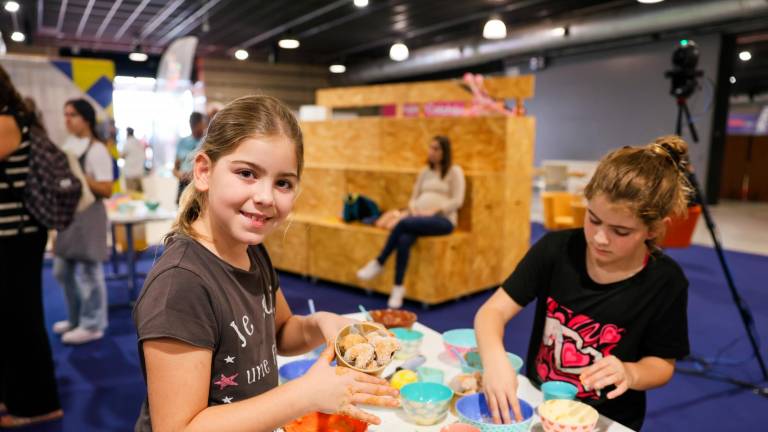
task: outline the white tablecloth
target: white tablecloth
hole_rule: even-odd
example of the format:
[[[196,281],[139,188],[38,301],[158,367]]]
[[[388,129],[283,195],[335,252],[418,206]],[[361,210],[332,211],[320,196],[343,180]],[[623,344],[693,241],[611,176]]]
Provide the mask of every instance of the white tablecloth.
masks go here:
[[[438,432],[444,426],[458,422],[458,418],[449,412],[446,418],[440,423],[430,426],[421,426],[410,422],[402,409],[391,409],[365,406],[364,409],[380,417],[382,421],[381,425],[369,425],[368,432],[400,432],[413,431]],[[448,383],[453,377],[461,372],[460,367],[456,361],[452,360],[444,350],[441,334],[417,322],[412,328],[421,332],[425,335],[421,346],[421,353],[427,359],[424,365],[443,370],[445,374],[444,383]],[[534,407],[538,406],[544,400],[541,392],[533,386],[525,376],[519,375],[519,381],[518,396],[528,402]],[[632,432],[630,429],[601,415],[594,432]],[[395,368],[403,363],[395,359],[381,375],[386,376],[394,372]],[[290,361],[305,357],[286,357],[278,356],[278,365],[282,365]],[[538,418],[536,416],[530,431],[543,431]],[[346,315],[356,319],[362,319],[362,313]]]

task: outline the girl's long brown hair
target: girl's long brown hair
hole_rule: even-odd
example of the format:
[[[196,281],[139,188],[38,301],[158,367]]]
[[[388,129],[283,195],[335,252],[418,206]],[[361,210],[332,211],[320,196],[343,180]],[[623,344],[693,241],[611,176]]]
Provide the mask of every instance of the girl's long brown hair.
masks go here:
[[[234,151],[247,138],[283,135],[294,144],[297,163],[297,173],[300,177],[303,167],[303,136],[298,123],[290,109],[277,99],[269,96],[258,95],[240,97],[231,102],[218,112],[209,125],[198,153],[205,153],[214,165],[222,157]],[[201,216],[207,203],[207,193],[197,190],[192,182],[184,190],[180,199],[178,215],[171,232],[166,238],[166,241],[176,233],[182,233],[194,238],[192,223]]]

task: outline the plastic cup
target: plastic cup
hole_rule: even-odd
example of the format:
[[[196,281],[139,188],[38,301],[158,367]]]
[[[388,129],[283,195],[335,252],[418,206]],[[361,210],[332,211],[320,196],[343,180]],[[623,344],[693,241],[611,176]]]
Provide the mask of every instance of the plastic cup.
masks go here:
[[[417,370],[419,381],[424,382],[431,382],[441,384],[443,384],[444,377],[444,373],[442,370],[425,366],[420,366]]]
[[[542,384],[541,387],[545,401],[559,399],[570,400],[574,400],[579,389],[574,385],[566,382],[558,381],[550,381]]]

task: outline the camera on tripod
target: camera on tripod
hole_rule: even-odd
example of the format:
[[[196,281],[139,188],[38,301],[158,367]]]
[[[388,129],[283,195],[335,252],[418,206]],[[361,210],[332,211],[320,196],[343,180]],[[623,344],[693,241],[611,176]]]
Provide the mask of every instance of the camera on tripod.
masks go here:
[[[703,76],[703,72],[696,69],[699,59],[699,50],[694,42],[686,39],[682,39],[672,56],[673,69],[665,72],[665,77],[671,78],[671,85],[670,94],[678,98],[687,98],[691,96],[697,88],[698,84],[697,78]]]

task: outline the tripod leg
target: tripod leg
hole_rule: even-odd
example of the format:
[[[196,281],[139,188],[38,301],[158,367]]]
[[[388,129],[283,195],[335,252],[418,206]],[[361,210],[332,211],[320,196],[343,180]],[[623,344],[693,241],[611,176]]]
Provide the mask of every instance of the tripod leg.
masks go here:
[[[684,112],[689,129],[693,138],[694,142],[698,142],[698,135],[696,129],[686,102],[684,99],[680,107],[683,112]]]
[[[675,132],[676,135],[681,136],[682,130],[682,119],[683,111],[682,107],[684,106],[684,100],[682,101],[682,105],[678,99],[678,108]]]

